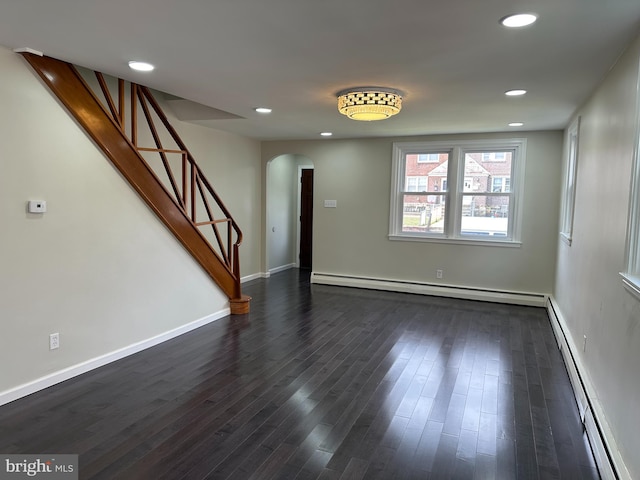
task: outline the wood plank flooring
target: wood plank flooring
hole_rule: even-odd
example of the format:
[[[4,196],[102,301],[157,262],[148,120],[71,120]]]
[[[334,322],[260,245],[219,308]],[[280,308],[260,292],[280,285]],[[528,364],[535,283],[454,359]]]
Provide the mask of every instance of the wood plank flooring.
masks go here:
[[[570,384],[544,309],[314,285],[309,285],[307,272],[290,270],[244,285],[245,292],[253,297],[250,314],[223,319],[165,343],[0,408],[0,453],[79,453],[81,479],[242,479],[590,479],[599,478],[584,436]]]

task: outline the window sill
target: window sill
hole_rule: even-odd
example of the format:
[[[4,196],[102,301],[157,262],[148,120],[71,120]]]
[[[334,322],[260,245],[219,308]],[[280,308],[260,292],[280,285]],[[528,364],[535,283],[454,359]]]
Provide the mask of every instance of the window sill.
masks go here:
[[[394,241],[403,241],[416,242],[437,243],[446,244],[469,245],[498,247],[515,248],[520,248],[523,242],[506,240],[488,240],[473,238],[462,238],[432,237],[408,235],[389,234],[388,239]]]
[[[571,246],[572,242],[572,237],[565,233],[560,233],[560,237],[563,242],[569,246]]]
[[[620,276],[622,277],[623,284],[626,290],[634,296],[638,300],[640,300],[640,277],[627,274],[627,273],[620,272]]]

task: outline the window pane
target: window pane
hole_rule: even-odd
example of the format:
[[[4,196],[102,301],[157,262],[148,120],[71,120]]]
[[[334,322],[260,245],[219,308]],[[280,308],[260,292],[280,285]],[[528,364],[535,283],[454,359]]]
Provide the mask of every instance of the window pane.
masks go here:
[[[405,191],[410,192],[426,192],[427,190],[428,177],[425,176],[421,177],[412,177],[406,176],[406,182]]]
[[[492,183],[491,192],[495,193],[506,192],[510,192],[510,178],[502,176],[495,176],[491,178]]]
[[[402,232],[412,233],[413,232],[442,234],[444,230],[445,195],[440,194],[418,195],[409,195],[405,194],[403,201],[403,209]]]
[[[465,153],[464,162],[464,192],[490,192],[495,193],[510,192],[512,163],[512,151],[500,151],[498,152],[469,152]]]
[[[463,201],[461,223],[461,234],[466,235],[477,235],[503,237],[508,236],[509,196],[466,195],[462,196]]]
[[[575,198],[575,184],[578,155],[578,137],[579,133],[580,117],[569,126],[568,136],[569,146],[565,172],[562,205],[562,217],[561,232],[565,241],[570,244],[572,235]]]
[[[407,154],[405,157],[405,192],[441,192],[446,191],[446,182],[448,171],[448,153],[434,153],[432,154]],[[421,161],[420,158],[429,159]]]

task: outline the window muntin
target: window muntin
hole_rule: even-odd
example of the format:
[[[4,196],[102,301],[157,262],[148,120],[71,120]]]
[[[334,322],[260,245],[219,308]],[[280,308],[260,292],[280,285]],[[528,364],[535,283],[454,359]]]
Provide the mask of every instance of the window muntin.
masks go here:
[[[394,143],[394,181],[391,201],[390,238],[396,240],[459,241],[469,241],[505,243],[519,243],[521,201],[524,165],[525,139],[507,139],[509,140],[456,142],[450,144],[436,143]],[[419,162],[416,151],[432,150],[441,149],[438,155],[438,163],[429,165],[427,170],[421,170],[420,176],[426,177],[427,190],[421,195],[415,195],[416,191],[409,191],[407,178],[417,176],[416,169],[425,168],[425,162]]]

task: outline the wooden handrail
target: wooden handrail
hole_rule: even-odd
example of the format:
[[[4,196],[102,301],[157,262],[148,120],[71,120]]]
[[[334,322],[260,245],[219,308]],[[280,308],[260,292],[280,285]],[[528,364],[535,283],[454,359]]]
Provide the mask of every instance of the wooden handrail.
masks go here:
[[[170,123],[164,112],[147,87],[139,86],[139,90],[144,96],[152,107],[165,128],[179,148],[187,153],[187,159],[192,169],[196,168],[196,175],[197,183],[201,196],[205,205],[205,209],[209,217],[210,221],[214,220],[206,195],[202,190],[202,185],[213,198],[218,206],[225,216],[231,222],[231,226],[236,234],[236,244],[239,248],[243,239],[242,232],[222,200],[215,191],[180,137],[177,132]],[[232,243],[229,234],[226,249],[222,248],[223,243],[216,228],[214,222],[214,234],[218,243],[229,266],[239,279],[239,268],[235,270],[233,259],[235,255],[234,251],[231,247]],[[195,203],[192,203],[192,215],[195,223]],[[191,189],[193,195],[193,183]]]
[[[231,230],[235,231],[238,247],[242,241],[242,232],[190,153],[151,92],[147,87],[132,84],[131,91],[131,141],[139,152],[158,153],[169,182],[170,190],[177,202],[196,227],[211,226],[222,258],[238,279],[240,274],[236,269],[234,259],[236,249],[232,248],[233,242]],[[120,78],[118,80],[118,104],[120,108],[117,108],[104,77],[99,71],[95,73],[108,109],[112,117],[122,128],[125,124],[124,99],[124,87]],[[156,148],[144,147],[137,144],[139,123],[135,114],[139,103]],[[165,148],[152,116],[149,105],[178,147],[178,149]],[[166,154],[180,154],[184,156],[181,171],[182,184],[179,186]],[[197,201],[196,192],[198,192],[209,221],[203,222],[197,220]],[[215,219],[207,196],[211,196],[224,215],[224,219]],[[222,223],[227,223],[227,240],[223,240],[216,225]],[[187,173],[187,169],[191,169],[190,182]]]
[[[165,115],[148,88],[130,83],[130,131],[127,135],[125,82],[119,78],[117,83],[118,97],[115,101],[102,74],[96,72],[96,77],[106,103],[106,107],[74,67],[66,62],[23,52],[24,57],[97,144],[159,217],[229,296],[232,313],[248,313],[248,298],[242,295],[240,285],[239,246],[242,241],[242,232]],[[168,187],[163,183],[140,153],[149,152],[159,154],[169,181]],[[138,145],[140,137],[138,130],[138,104],[143,113],[156,148]],[[154,123],[152,111],[160,121],[178,148],[164,148],[161,136]],[[168,158],[170,154],[181,154],[181,183],[177,181]],[[218,246],[218,253],[200,231],[200,227],[212,227]],[[196,213],[198,193],[209,221],[198,221]],[[212,198],[223,217],[215,218],[208,198]],[[226,243],[221,237],[218,226],[223,224],[227,225]],[[233,244],[233,232],[237,238]]]

